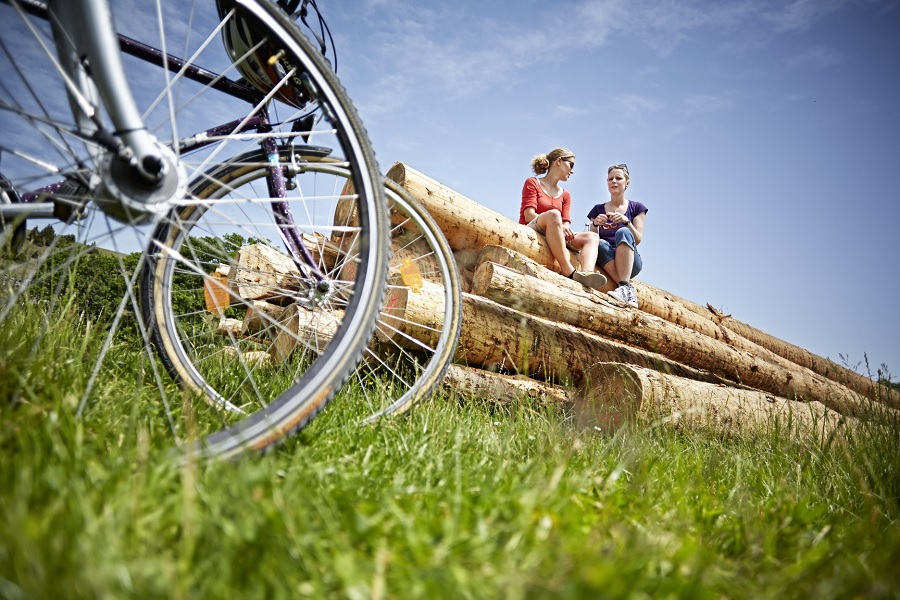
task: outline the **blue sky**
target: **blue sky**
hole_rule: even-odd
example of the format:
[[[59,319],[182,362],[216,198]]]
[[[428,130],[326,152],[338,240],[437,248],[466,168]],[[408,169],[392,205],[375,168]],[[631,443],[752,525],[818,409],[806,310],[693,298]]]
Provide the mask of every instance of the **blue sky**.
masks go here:
[[[895,380],[900,376],[900,318],[898,314],[900,233],[900,3],[895,0],[694,1],[485,1],[319,0],[336,39],[339,74],[366,123],[383,171],[400,160],[488,207],[515,220],[532,156],[563,145],[578,155],[575,175],[565,186],[572,192],[576,228],[594,203],[606,200],[605,168],[612,163],[627,162],[633,178],[628,196],[650,207],[641,251],[645,266],[639,279],[692,301],[713,306],[779,338],[866,373],[886,364]]]

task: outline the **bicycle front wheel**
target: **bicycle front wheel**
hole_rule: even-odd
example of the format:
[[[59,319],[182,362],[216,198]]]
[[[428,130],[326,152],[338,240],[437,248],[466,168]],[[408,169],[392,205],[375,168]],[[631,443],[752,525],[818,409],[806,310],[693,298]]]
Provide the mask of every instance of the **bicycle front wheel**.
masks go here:
[[[134,410],[150,418],[150,432],[168,431],[159,444],[175,444],[216,456],[231,456],[246,448],[261,448],[308,423],[332,398],[356,366],[376,324],[388,272],[387,209],[379,170],[366,132],[350,100],[328,63],[289,16],[270,0],[223,0],[183,4],[169,1],[146,4],[112,0],[110,5],[125,56],[126,75],[146,126],[183,174],[185,195],[176,194],[150,223],[125,218],[109,208],[109,136],[85,130],[83,115],[75,115],[53,51],[54,39],[41,1],[0,3],[0,67],[6,76],[0,94],[0,192],[0,351],[18,375],[0,382],[0,396],[39,404],[57,386],[61,365],[72,365],[65,396],[78,398],[77,413],[90,414],[93,401],[111,411],[123,377],[134,378]],[[245,299],[234,292],[218,298],[220,268],[236,265],[237,250],[255,243],[289,258],[276,268],[282,302],[321,315],[333,308],[329,344],[291,354],[292,367],[269,381],[253,361],[252,335],[234,334],[227,344],[237,355],[228,355],[204,327],[229,319]],[[288,195],[277,148],[301,139],[316,146],[309,154],[340,166],[347,189]],[[251,170],[269,185],[212,204],[210,190],[231,186],[233,157],[253,153]],[[324,237],[340,247],[340,265],[325,266],[303,251],[306,237]],[[88,65],[76,65],[79,107],[96,102]],[[199,359],[204,351],[218,357],[222,372],[189,373],[185,365],[210,364]],[[160,302],[177,305],[183,329],[169,332]],[[334,209],[346,203],[353,205],[354,222],[342,222]],[[187,390],[172,384],[152,352],[156,346],[165,366]],[[91,122],[112,131],[98,105]],[[197,290],[184,289],[193,276],[200,280]],[[255,269],[275,277],[273,266]],[[77,348],[66,342],[84,338]],[[139,272],[147,285],[138,289]]]

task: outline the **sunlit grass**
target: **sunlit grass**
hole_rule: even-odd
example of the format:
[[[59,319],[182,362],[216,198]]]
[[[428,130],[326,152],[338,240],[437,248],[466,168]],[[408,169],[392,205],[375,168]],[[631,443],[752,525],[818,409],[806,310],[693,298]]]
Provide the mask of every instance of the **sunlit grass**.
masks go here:
[[[75,315],[44,327],[25,318],[17,332],[0,331],[0,371],[4,393],[0,418],[0,598],[158,597],[263,598],[509,598],[562,597],[808,598],[896,597],[900,588],[900,441],[897,421],[861,428],[848,439],[804,440],[774,433],[724,440],[703,431],[678,432],[663,424],[606,434],[573,429],[565,410],[522,403],[509,408],[439,396],[403,417],[360,427],[367,401],[350,387],[307,430],[264,456],[250,455],[233,462],[176,466],[165,451],[173,443],[143,356],[117,348],[112,377],[103,378],[80,420],[74,416],[86,375],[83,363],[104,336]],[[32,370],[27,389],[11,400],[26,367]],[[38,335],[51,342],[40,354],[29,351]]]

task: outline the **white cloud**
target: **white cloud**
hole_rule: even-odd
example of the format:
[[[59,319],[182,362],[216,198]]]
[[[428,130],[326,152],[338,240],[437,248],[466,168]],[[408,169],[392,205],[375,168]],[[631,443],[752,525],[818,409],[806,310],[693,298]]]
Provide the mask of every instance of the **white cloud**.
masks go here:
[[[756,53],[772,43],[773,36],[807,27],[820,18],[855,2],[882,2],[886,0],[792,0],[786,5],[780,0],[727,0],[715,3],[704,0],[665,2],[658,0],[588,0],[545,3],[504,0],[475,7],[464,1],[452,4],[431,2],[416,6],[407,0],[362,0],[363,7],[344,6],[345,16],[358,22],[363,14],[368,24],[363,32],[350,22],[333,28],[349,37],[337,41],[337,46],[348,52],[356,52],[354,46],[364,45],[368,72],[389,75],[365,82],[366,90],[357,90],[371,113],[395,111],[416,102],[450,103],[512,89],[538,93],[533,85],[547,86],[540,92],[550,94],[600,70],[595,61],[633,63],[632,57],[616,55],[618,48],[650,48],[663,62],[683,45],[713,44],[730,54]],[[843,57],[821,46],[790,58],[789,66],[838,64]],[[724,96],[700,95],[683,99],[684,107],[693,112],[721,110],[734,101]],[[642,100],[624,109],[643,116],[659,109],[659,104],[648,100],[644,87]],[[656,66],[640,73],[643,83],[654,86],[654,74],[665,68]],[[571,108],[560,98],[559,110],[565,113]],[[559,85],[546,83],[548,76]]]
[[[568,105],[557,105],[554,110],[560,114],[570,116],[586,116],[594,113],[594,108],[585,106],[579,107]]]
[[[662,109],[664,104],[653,98],[632,94],[625,94],[611,98],[610,103],[610,114],[619,115],[622,120],[637,121],[641,121]]]
[[[852,3],[852,0],[795,0],[788,5],[768,10],[762,15],[765,20],[771,23],[774,29],[780,33],[800,31],[806,30],[826,15],[833,13]]]
[[[808,66],[825,68],[842,64],[846,61],[843,56],[834,50],[826,47],[817,46],[809,49],[804,52],[788,58],[787,63],[789,67],[803,67]]]
[[[702,114],[720,111],[734,106],[734,98],[732,93],[727,92],[719,94],[688,94],[682,98],[682,102],[688,114]]]

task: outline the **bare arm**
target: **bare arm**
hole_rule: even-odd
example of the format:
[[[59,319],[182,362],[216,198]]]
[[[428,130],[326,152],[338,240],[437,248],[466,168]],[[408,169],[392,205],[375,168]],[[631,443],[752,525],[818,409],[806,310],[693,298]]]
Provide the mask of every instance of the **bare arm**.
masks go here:
[[[628,225],[634,234],[635,244],[640,244],[641,240],[642,240],[645,222],[646,212],[642,212],[634,217],[634,218]]]
[[[534,218],[538,216],[536,209],[532,207],[529,207],[524,209],[523,213],[524,217],[527,222],[531,222]]]

